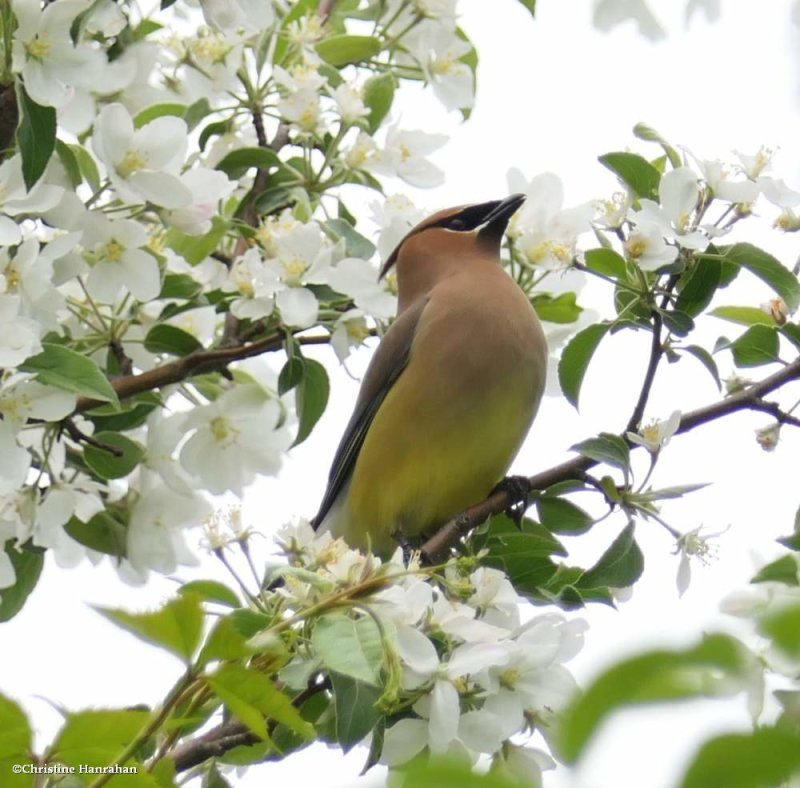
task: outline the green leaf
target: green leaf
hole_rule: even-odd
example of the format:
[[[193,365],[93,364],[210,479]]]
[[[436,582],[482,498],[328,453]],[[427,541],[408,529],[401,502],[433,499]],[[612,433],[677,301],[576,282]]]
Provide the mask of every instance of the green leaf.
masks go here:
[[[779,340],[777,331],[773,328],[761,325],[754,325],[732,343],[729,348],[733,354],[734,362],[737,367],[746,368],[758,366],[776,361],[779,353]]]
[[[197,265],[205,260],[211,253],[215,251],[224,237],[228,229],[227,221],[216,215],[212,220],[212,229],[204,235],[187,235],[173,227],[168,230],[164,239],[164,244],[181,256],[191,265]]]
[[[10,560],[15,572],[15,583],[11,587],[0,589],[0,622],[8,621],[20,611],[39,580],[44,564],[44,551],[37,548],[16,547],[16,539],[10,539],[5,542],[3,549]],[[2,737],[2,727],[0,723],[0,737]]]
[[[111,404],[97,406],[87,413],[99,431],[119,432],[133,429],[144,424],[150,413],[162,404],[159,396],[151,392],[145,392],[127,400],[118,407]]]
[[[689,345],[682,348],[684,352],[688,353],[697,359],[706,369],[712,377],[717,385],[718,389],[721,389],[722,385],[717,366],[710,353],[702,347],[697,345]]]
[[[694,265],[689,271],[682,275],[679,281],[679,293],[674,309],[685,313],[691,317],[695,317],[704,311],[711,301],[717,289],[720,285],[722,275],[721,266],[718,261],[709,259],[701,259],[696,261]]]
[[[387,72],[369,78],[365,82],[362,95],[362,99],[369,112],[367,119],[369,133],[374,134],[390,111],[394,99],[395,89],[395,78],[392,73]]]
[[[77,188],[83,181],[80,168],[76,155],[70,146],[60,140],[57,139],[55,143],[55,150],[67,174],[73,189]]]
[[[54,151],[56,140],[56,110],[52,107],[43,107],[32,100],[23,87],[19,84],[18,93],[18,101],[21,117],[16,136],[22,162],[22,175],[28,192],[41,178]]]
[[[238,148],[229,153],[217,164],[215,169],[220,170],[226,174],[232,179],[236,180],[243,176],[247,170],[253,167],[264,170],[279,166],[281,162],[277,154],[272,149],[257,147]]]
[[[767,613],[760,621],[759,628],[762,633],[771,639],[777,647],[795,661],[800,655],[800,605],[795,604]],[[797,585],[797,562],[792,561],[795,565],[794,585]]]
[[[399,788],[534,788],[535,784],[528,780],[522,780],[517,773],[502,773],[502,767],[498,766],[486,773],[474,771],[466,760],[448,760],[440,758],[432,758],[414,759],[409,765],[395,771],[398,781],[393,780],[392,784]]]
[[[206,601],[213,602],[232,608],[238,608],[242,605],[236,593],[230,588],[221,582],[210,580],[196,580],[184,584],[179,590],[179,595],[192,594],[198,596]]]
[[[234,664],[229,664],[221,667],[208,681],[209,686],[235,715],[257,735],[265,741],[269,740],[265,719],[274,720],[307,739],[313,738],[314,734],[313,726],[303,719],[288,697],[278,689],[268,676],[253,669]]]
[[[342,34],[329,37],[320,41],[316,46],[317,54],[327,63],[338,68],[345,65],[358,62],[372,58],[382,50],[382,44],[379,39],[370,36]]]
[[[761,309],[756,307],[742,306],[720,306],[710,311],[709,314],[733,323],[749,326],[754,325],[762,325],[775,326],[775,321]]]
[[[352,678],[360,682],[377,687],[380,683],[380,675],[384,660],[384,652],[381,634],[374,620],[367,616],[353,618],[344,614],[335,613],[320,617],[314,627],[311,638],[312,647],[327,669]]]
[[[66,719],[52,747],[52,757],[55,761],[78,767],[81,763],[96,766],[106,765],[119,755],[120,750],[130,743],[142,729],[150,717],[150,712],[146,710],[120,709],[91,709],[69,714]]]
[[[545,293],[535,294],[531,301],[540,320],[560,324],[568,324],[577,321],[583,309],[576,302],[577,297],[575,292],[568,292],[555,296]]]
[[[575,335],[564,349],[558,367],[559,383],[568,401],[577,409],[581,386],[590,361],[599,344],[610,328],[610,323],[598,323],[589,326]]]
[[[98,607],[94,608],[111,621],[144,641],[155,644],[174,654],[188,663],[200,642],[204,617],[200,599],[192,595],[183,595],[167,602],[158,611],[142,613],[131,613],[123,610]]]
[[[371,258],[376,251],[375,245],[366,238],[356,231],[350,223],[343,219],[334,218],[327,221],[324,225],[331,230],[337,239],[342,238],[345,242],[345,249],[347,256],[361,258],[367,260]]]
[[[659,310],[664,324],[669,331],[676,336],[683,337],[687,336],[694,328],[694,322],[690,316],[684,312],[676,310]]]
[[[522,6],[528,10],[531,16],[535,16],[536,0],[519,0]]]
[[[299,423],[297,436],[292,446],[297,446],[306,439],[326,408],[328,400],[330,387],[328,376],[323,365],[312,359],[305,359],[305,366],[303,379],[296,388],[295,397]]]
[[[205,148],[210,138],[217,135],[223,135],[231,130],[231,124],[230,120],[225,120],[221,121],[215,121],[205,126],[199,136],[198,143],[200,151],[205,151]]]
[[[558,735],[560,753],[568,763],[577,760],[589,740],[606,718],[614,712],[626,706],[637,706],[642,704],[732,693],[744,687],[749,669],[749,654],[739,642],[725,635],[712,634],[705,637],[699,645],[685,650],[657,650],[619,662],[599,676],[587,689],[563,714]],[[703,784],[703,788],[715,785],[730,787],[724,782],[718,783],[712,782]]]
[[[99,170],[95,161],[91,154],[83,146],[76,144],[67,145],[74,155],[83,178],[92,189],[96,191],[100,185],[100,175]]]
[[[635,526],[631,522],[619,534],[593,567],[582,575],[577,584],[579,588],[612,587],[627,587],[633,585],[641,576],[644,566],[644,557],[634,537]]]
[[[795,275],[774,257],[763,250],[749,243],[739,243],[728,247],[720,247],[719,251],[723,254],[726,261],[734,263],[748,270],[767,284],[778,294],[782,297],[792,311],[800,305],[800,283]]]
[[[800,351],[800,326],[793,323],[787,323],[780,327],[780,333],[784,336]]]
[[[370,684],[358,681],[349,676],[330,670],[330,676],[335,703],[335,740],[345,754],[368,735],[378,722],[381,716],[376,707],[377,702],[382,693],[381,689]]]
[[[521,593],[538,594],[541,588],[546,585],[557,571],[557,567],[551,557],[555,555],[566,555],[566,550],[558,539],[545,527],[526,518],[519,527],[504,514],[492,517],[485,531],[477,533],[471,538],[476,550],[487,550],[487,555],[481,560],[484,564],[505,572],[515,588]]]
[[[132,472],[144,456],[144,449],[140,444],[119,433],[111,432],[100,432],[93,436],[94,440],[118,449],[122,452],[121,456],[117,456],[113,453],[92,445],[84,445],[84,458],[87,464],[97,475],[106,480],[122,478]]]
[[[305,359],[301,356],[291,356],[285,363],[280,372],[278,382],[278,391],[280,396],[295,388],[302,382],[305,371]]]
[[[67,533],[79,543],[99,552],[120,558],[125,557],[127,553],[127,526],[114,517],[107,509],[94,515],[86,523],[74,516],[64,526]]]
[[[681,788],[708,788],[713,785],[728,788],[759,788],[782,785],[800,772],[800,734],[797,729],[786,726],[761,727],[751,732],[728,734],[717,737],[703,744],[680,784]]]
[[[536,506],[541,524],[550,531],[557,533],[563,533],[572,535],[583,533],[589,529],[593,522],[593,518],[585,511],[565,498],[543,495],[536,500]]]
[[[154,326],[148,332],[144,341],[144,348],[151,353],[160,353],[181,356],[185,356],[202,349],[204,347],[195,336],[175,326],[162,323]]]
[[[14,757],[19,757],[19,762],[29,762],[29,754],[33,748],[33,733],[25,713],[19,705],[4,695],[0,695],[0,761]],[[8,775],[4,774],[4,781]]]
[[[87,357],[60,345],[45,342],[41,353],[28,359],[20,366],[20,370],[35,373],[38,382],[85,396],[95,400],[119,403],[118,397],[107,379],[96,363]]]
[[[617,279],[621,279],[626,276],[627,266],[625,259],[616,252],[611,249],[601,248],[597,248],[586,251],[584,257],[586,266],[592,270]]]
[[[638,197],[658,200],[658,191],[661,175],[656,168],[640,155],[626,152],[612,152],[599,157],[601,164],[614,173],[626,184],[631,188]]]
[[[636,137],[643,140],[653,142],[660,144],[673,168],[677,168],[682,165],[682,161],[681,157],[672,145],[671,145],[654,129],[643,123],[638,123],[633,127],[633,132]]]
[[[195,298],[203,291],[203,285],[188,274],[166,274],[163,280],[161,292],[158,297],[160,299],[171,299],[190,300]]]
[[[602,433],[596,437],[588,439],[572,446],[571,449],[590,459],[607,464],[622,470],[627,481],[630,465],[630,450],[627,444],[620,436],[609,433]]]
[[[237,629],[236,621],[233,616],[226,616],[219,619],[212,629],[198,656],[198,664],[203,665],[213,661],[234,660],[242,659],[251,655],[254,649],[248,645],[248,638]]]
[[[800,579],[798,575],[800,568],[794,555],[785,555],[761,568],[756,575],[752,578],[751,583],[756,583],[776,581],[792,586],[796,586],[800,585]]]
[[[184,104],[173,102],[166,102],[147,107],[136,114],[134,118],[134,125],[137,130],[158,118],[167,116],[183,118],[188,107]]]

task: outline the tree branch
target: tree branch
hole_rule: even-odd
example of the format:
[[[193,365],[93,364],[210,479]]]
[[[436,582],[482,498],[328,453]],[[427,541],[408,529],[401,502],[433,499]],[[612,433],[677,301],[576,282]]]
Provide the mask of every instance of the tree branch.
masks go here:
[[[282,348],[285,333],[281,331],[252,343],[222,348],[199,350],[153,369],[134,375],[122,376],[109,381],[120,400],[148,391],[183,381],[203,369],[209,369]],[[81,413],[104,403],[88,397],[79,397],[74,413]],[[331,338],[327,335],[295,338],[300,345],[312,345],[327,344]]]
[[[763,397],[792,381],[800,379],[800,356],[782,369],[739,393],[686,413],[682,417],[676,434],[685,433],[703,425],[740,411],[749,410],[770,412],[780,420],[776,411],[781,413],[780,408],[764,401]],[[425,562],[436,563],[446,559],[450,549],[464,536],[491,516],[503,512],[517,502],[505,489],[494,493],[480,503],[468,509],[448,522],[426,541],[421,549]],[[546,489],[557,483],[578,478],[589,469],[600,463],[582,455],[574,458],[528,478],[531,491]],[[630,448],[636,449],[641,447],[629,441],[623,436]],[[789,418],[785,423],[794,423],[794,416]]]

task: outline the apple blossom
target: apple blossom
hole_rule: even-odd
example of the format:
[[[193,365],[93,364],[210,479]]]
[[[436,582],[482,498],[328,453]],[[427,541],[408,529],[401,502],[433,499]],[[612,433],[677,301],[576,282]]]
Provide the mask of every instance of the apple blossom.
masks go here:
[[[652,454],[656,454],[668,444],[680,425],[681,413],[676,410],[664,421],[653,421],[646,425],[641,427],[637,433],[630,432],[626,433],[627,438],[634,443],[643,446]]]

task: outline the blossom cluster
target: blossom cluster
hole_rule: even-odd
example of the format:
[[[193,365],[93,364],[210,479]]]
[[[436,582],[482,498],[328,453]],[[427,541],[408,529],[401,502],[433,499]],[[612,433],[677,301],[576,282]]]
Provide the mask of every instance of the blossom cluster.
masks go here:
[[[196,561],[185,532],[210,512],[208,494],[239,493],[260,474],[275,474],[301,427],[294,391],[278,391],[277,375],[265,365],[234,362],[226,376],[212,365],[198,378],[138,384],[191,352],[217,349],[321,325],[340,360],[395,312],[394,281],[378,282],[373,243],[356,231],[340,192],[349,183],[381,190],[377,176],[421,188],[440,184],[444,174],[428,159],[446,137],[402,127],[390,113],[394,94],[407,77],[427,80],[447,110],[469,110],[475,92],[469,42],[457,33],[455,0],[371,2],[354,14],[332,8],[330,20],[304,5],[243,0],[169,4],[80,0],[13,0],[3,17],[6,77],[15,83],[20,105],[19,144],[0,165],[0,530],[0,591],[16,583],[15,559],[23,548],[48,548],[63,567],[112,554],[123,578],[141,583],[150,571],[168,572]],[[374,204],[379,251],[396,242],[415,216],[392,207],[409,201],[400,196]],[[136,384],[134,396],[117,403],[116,388],[102,379]],[[372,36],[361,36],[364,15],[371,19]],[[49,160],[35,158],[49,148]]]
[[[551,612],[533,615],[502,572],[486,567],[463,566],[453,560],[437,575],[423,569],[414,561],[405,566],[400,550],[388,563],[353,550],[328,533],[316,534],[305,520],[283,528],[277,539],[290,565],[279,572],[284,585],[275,592],[299,618],[304,610],[324,608],[325,599],[352,594],[359,604],[350,611],[354,620],[376,620],[383,635],[383,694],[380,702],[388,720],[380,761],[395,769],[422,755],[448,755],[474,763],[482,756],[491,756],[495,768],[515,774],[533,784],[539,784],[542,770],[555,765],[545,750],[530,744],[534,733],[548,737],[555,717],[577,690],[574,678],[564,665],[581,649],[586,622]],[[326,668],[325,657],[312,649],[295,657],[280,674],[283,681],[296,688],[306,687],[309,676]],[[347,670],[337,661],[336,670]]]

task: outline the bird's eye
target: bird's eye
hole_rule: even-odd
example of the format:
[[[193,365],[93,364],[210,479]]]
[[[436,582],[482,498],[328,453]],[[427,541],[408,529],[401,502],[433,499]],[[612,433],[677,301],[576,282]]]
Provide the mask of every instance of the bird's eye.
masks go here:
[[[461,218],[456,217],[448,221],[445,228],[457,231],[462,231],[467,229],[466,222]]]

